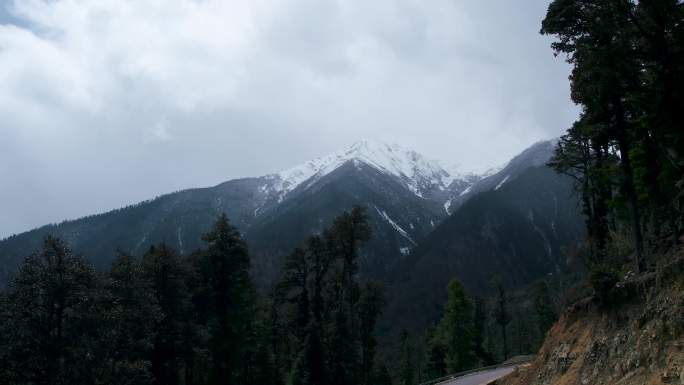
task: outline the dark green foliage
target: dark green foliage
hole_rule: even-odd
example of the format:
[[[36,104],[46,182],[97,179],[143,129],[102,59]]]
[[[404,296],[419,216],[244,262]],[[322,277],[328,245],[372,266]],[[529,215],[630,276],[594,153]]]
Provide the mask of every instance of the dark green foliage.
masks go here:
[[[614,154],[609,153],[607,144],[589,140],[592,126],[582,121],[578,121],[573,126],[559,141],[555,156],[550,163],[556,170],[572,177],[580,190],[583,213],[585,215],[588,239],[591,252],[589,264],[604,258],[606,245],[608,241],[610,220],[609,213],[609,203],[613,196],[614,175],[617,168],[618,157]]]
[[[505,360],[509,357],[509,352],[507,326],[511,320],[511,318],[508,307],[506,292],[502,284],[499,281],[496,285],[497,289],[496,306],[494,310],[494,319],[501,329],[502,347],[503,359]]]
[[[596,266],[590,271],[589,281],[594,291],[595,298],[600,305],[609,305],[612,301],[615,286],[619,281],[619,276],[612,268],[604,266]]]
[[[485,335],[487,324],[487,308],[485,300],[480,297],[474,297],[473,333],[474,353],[477,358],[482,365],[487,366],[495,364],[496,362],[493,356],[485,347]]]
[[[543,336],[550,328],[556,322],[557,318],[551,298],[549,288],[546,282],[542,281],[536,284],[534,290],[534,308],[536,319],[540,334]]]
[[[527,310],[516,306],[511,312],[511,321],[509,327],[509,356],[524,355],[528,354],[533,351],[534,339],[536,326],[534,322],[534,314],[522,314],[521,311]]]
[[[437,328],[431,328],[427,331],[426,354],[426,358],[425,373],[427,378],[439,378],[447,374],[446,355],[447,351],[444,340],[441,334],[437,332]]]
[[[437,328],[428,329],[426,341],[425,375],[429,378],[437,378],[447,374],[461,372],[477,366],[492,359],[483,347],[485,321],[484,306],[481,300],[477,300],[475,305],[466,295],[462,284],[454,278],[447,287],[448,298],[444,308],[444,314]]]
[[[295,249],[286,259],[284,273],[276,291],[277,341],[276,347],[281,376],[293,384],[371,384],[374,376],[376,345],[374,330],[384,303],[381,285],[371,282],[359,283],[357,272],[360,246],[369,239],[370,233],[365,210],[357,207],[335,218],[331,227],[318,236],[310,237],[302,248]]]
[[[160,309],[161,317],[153,324],[153,332],[154,336],[151,357],[151,370],[154,376],[154,383],[160,385],[168,385],[179,384],[181,380],[181,370],[185,355],[189,354],[185,349],[184,339],[190,314],[190,295],[185,282],[188,271],[181,258],[175,251],[162,244],[157,247],[151,247],[143,256],[141,261],[143,271],[143,275],[150,286],[153,296]]]
[[[246,345],[243,363],[243,378],[242,383],[250,385],[257,385],[268,384],[275,385],[279,384],[279,380],[277,376],[277,370],[273,348],[273,342],[274,336],[271,324],[270,303],[262,299],[258,301],[255,314],[254,319],[248,330],[246,341]]]
[[[442,335],[446,344],[446,361],[447,371],[451,373],[460,372],[472,368],[476,362],[475,351],[473,308],[472,304],[465,294],[464,288],[458,280],[454,279],[448,284],[448,299],[445,306],[444,315],[438,330]]]
[[[375,336],[375,330],[378,318],[384,306],[384,297],[382,285],[376,282],[367,282],[364,286],[359,301],[359,327],[361,350],[361,384],[368,385],[373,385],[373,370],[375,366],[375,359],[377,344]]]
[[[504,352],[507,358],[517,355],[524,355],[535,354],[543,342],[546,333],[556,321],[557,305],[553,299],[560,297],[567,286],[578,282],[581,278],[563,278],[569,281],[564,282],[556,277],[538,281],[523,288],[515,289],[503,287],[504,318],[501,314],[502,295],[498,294],[483,301],[485,312],[483,332],[486,359],[480,359],[483,364],[489,359],[492,364],[505,361]],[[503,329],[501,322],[502,318],[506,321],[505,328],[506,337],[504,346]]]
[[[591,254],[587,261],[589,266],[622,263],[606,257],[613,253],[606,248],[616,242],[614,234],[628,233],[632,246],[633,270],[638,273],[648,266],[647,253],[657,248],[675,242],[682,230],[684,170],[684,102],[681,92],[684,81],[684,6],[677,0],[636,1],[630,0],[603,0],[599,1],[555,0],[550,5],[540,32],[558,37],[552,46],[556,53],[564,54],[573,67],[571,78],[572,99],[583,107],[581,117],[560,141],[555,157],[551,164],[560,172],[573,176],[581,193],[589,237]]]
[[[249,253],[241,235],[222,215],[203,239],[207,246],[186,257],[164,244],[150,247],[140,259],[120,252],[107,273],[100,275],[56,238],[47,237],[40,253],[28,257],[12,284],[0,296],[0,382],[15,384],[174,384],[197,385],[230,384],[250,385],[279,384],[391,384],[388,369],[377,358],[376,323],[384,305],[383,286],[374,281],[360,282],[358,275],[359,248],[371,238],[366,211],[356,207],[336,218],[329,229],[309,238],[302,249],[297,249],[288,257],[282,280],[272,298],[259,298],[252,284]]]
[[[207,247],[199,253],[198,270],[200,283],[195,300],[204,297],[200,301],[206,305],[205,312],[201,317],[209,333],[208,347],[211,358],[211,382],[233,384],[243,377],[243,364],[254,317],[255,294],[249,273],[250,261],[247,247],[239,233],[230,223],[224,213],[215,223],[211,231],[203,236],[203,240],[207,243]]]
[[[499,295],[484,298],[476,297],[471,300],[472,328],[472,350],[469,355],[473,360],[470,367],[477,367],[497,364],[505,360],[504,355],[508,356],[534,354],[542,342],[545,330],[541,330],[535,308],[535,300],[537,284],[519,289],[505,291],[505,317],[506,321],[505,330],[506,335],[505,344],[503,339],[504,327],[497,321],[501,320],[500,299]],[[444,374],[454,373],[452,370],[440,370],[439,366],[435,364],[440,362],[438,357],[446,355],[447,338],[444,334],[428,329],[426,336],[424,365],[424,379],[430,379],[439,377]],[[549,297],[554,296],[558,293],[553,290],[553,294],[549,293]]]
[[[63,242],[47,236],[40,251],[26,258],[23,266],[1,299],[0,324],[3,332],[0,338],[0,379],[2,383],[23,384],[86,384],[101,365],[97,342],[99,329],[97,302],[98,280],[94,270],[79,257],[73,254]]]
[[[107,349],[105,356],[109,358],[102,374],[103,381],[110,384],[151,384],[153,379],[151,371],[150,353],[153,347],[154,325],[161,320],[162,314],[151,287],[143,274],[142,266],[136,258],[121,253],[114,261],[110,270],[104,281],[105,289],[102,301],[106,319],[106,328],[101,336]]]
[[[399,385],[414,385],[415,373],[414,350],[407,331],[406,330],[402,330],[399,337],[400,339],[399,349],[400,349],[398,373],[399,375]]]
[[[269,301],[258,297],[251,284],[249,252],[238,233],[223,215],[206,236],[207,247],[186,258],[164,244],[150,247],[140,259],[119,252],[107,274],[97,275],[93,268],[71,252],[61,240],[47,237],[41,251],[28,257],[10,286],[0,293],[0,383],[17,384],[153,384],[174,385],[244,384],[248,385],[279,384],[275,351],[273,345],[276,336],[272,323],[273,318]]]

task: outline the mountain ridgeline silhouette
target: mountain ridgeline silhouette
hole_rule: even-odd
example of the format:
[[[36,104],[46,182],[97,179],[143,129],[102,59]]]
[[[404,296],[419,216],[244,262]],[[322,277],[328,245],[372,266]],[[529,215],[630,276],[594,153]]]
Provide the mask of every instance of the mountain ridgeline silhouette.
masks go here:
[[[558,249],[565,243],[574,240],[579,214],[566,208],[576,203],[568,180],[550,172],[544,165],[553,153],[554,141],[539,142],[524,151],[501,169],[480,175],[469,173],[449,173],[436,162],[398,146],[372,141],[362,141],[345,150],[322,157],[281,172],[260,177],[231,180],[212,187],[185,190],[102,214],[42,227],[0,241],[0,258],[4,275],[11,274],[30,251],[37,249],[47,234],[59,236],[99,268],[107,268],[118,250],[135,255],[144,252],[149,246],[162,242],[182,253],[192,252],[201,246],[201,237],[218,215],[224,213],[241,232],[251,249],[253,271],[260,286],[269,286],[280,273],[284,256],[310,235],[318,233],[337,215],[355,205],[366,207],[373,236],[362,252],[361,275],[384,279],[408,266],[429,270],[426,260],[443,257],[441,264],[449,264],[451,254],[456,253],[460,262],[452,268],[437,272],[440,276],[456,269],[468,276],[471,268],[479,271],[494,268],[522,275],[511,282],[522,282],[555,269],[559,263]],[[492,262],[497,257],[491,253],[489,262],[468,257],[477,244],[468,243],[466,238],[484,230],[467,229],[466,218],[489,217],[493,215],[510,219],[512,214],[519,222],[508,225],[527,231],[531,238],[512,238],[502,243],[509,229],[489,223],[490,237],[479,236],[477,245],[492,253],[501,249],[524,251],[523,243],[534,242],[540,247],[544,267],[539,267],[537,258],[519,258],[517,269],[510,270],[511,264]],[[452,250],[445,244],[452,239],[463,245]],[[499,203],[503,199],[518,200],[518,206]],[[499,242],[495,248],[487,249],[486,240]],[[554,199],[555,205],[543,205],[547,198]],[[528,210],[527,204],[541,205]],[[472,199],[472,205],[460,207]]]

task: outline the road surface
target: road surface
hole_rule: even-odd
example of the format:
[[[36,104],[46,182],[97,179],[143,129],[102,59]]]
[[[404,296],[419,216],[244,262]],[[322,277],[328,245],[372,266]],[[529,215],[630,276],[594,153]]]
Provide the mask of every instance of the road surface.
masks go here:
[[[470,374],[457,378],[450,380],[445,381],[435,385],[477,385],[486,384],[489,382],[502,377],[514,371],[516,366],[510,366],[508,367],[498,368]]]

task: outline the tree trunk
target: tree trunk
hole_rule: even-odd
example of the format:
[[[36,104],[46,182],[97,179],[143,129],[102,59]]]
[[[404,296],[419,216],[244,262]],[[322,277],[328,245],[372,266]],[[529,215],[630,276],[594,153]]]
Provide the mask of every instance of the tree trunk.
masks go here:
[[[507,340],[506,325],[504,322],[502,325],[503,344],[504,362],[508,357],[508,349]]]
[[[624,109],[621,101],[617,100],[615,104],[616,110],[616,122],[617,136],[620,153],[620,162],[623,173],[623,190],[627,198],[628,207],[632,220],[632,229],[635,242],[635,256],[634,265],[635,273],[640,273],[644,270],[643,253],[643,241],[641,229],[641,221],[637,197],[634,185],[633,174],[629,153],[630,151],[630,145],[627,137],[626,126],[624,119]]]

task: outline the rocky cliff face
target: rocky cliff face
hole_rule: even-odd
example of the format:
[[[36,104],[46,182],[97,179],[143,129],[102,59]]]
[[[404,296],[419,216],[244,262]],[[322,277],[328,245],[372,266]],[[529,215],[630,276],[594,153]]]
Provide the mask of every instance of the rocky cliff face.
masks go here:
[[[633,385],[654,384],[684,384],[684,253],[680,252],[678,256],[658,272],[625,280],[616,286],[615,293],[620,296],[612,307],[598,306],[589,298],[579,302],[566,312],[550,331],[536,359],[529,367],[521,369],[496,383],[502,385],[524,385],[615,384]]]

